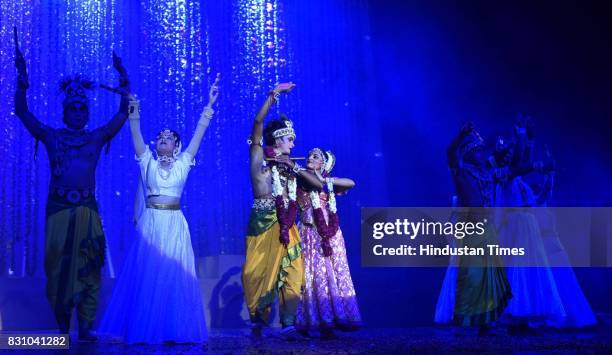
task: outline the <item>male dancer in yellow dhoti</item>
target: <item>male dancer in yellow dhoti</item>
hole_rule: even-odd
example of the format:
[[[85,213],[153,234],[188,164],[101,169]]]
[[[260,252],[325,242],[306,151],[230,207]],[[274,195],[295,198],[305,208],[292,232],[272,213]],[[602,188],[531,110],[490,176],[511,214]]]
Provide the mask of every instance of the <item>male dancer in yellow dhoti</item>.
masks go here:
[[[266,100],[256,116],[249,141],[250,149],[250,174],[254,197],[254,201],[249,221],[246,244],[246,259],[242,272],[242,280],[245,294],[245,298],[253,326],[252,335],[256,337],[261,336],[262,327],[268,323],[271,305],[278,295],[279,299],[280,319],[282,327],[281,336],[288,340],[301,337],[294,327],[297,307],[299,302],[304,272],[301,251],[301,241],[295,223],[297,211],[296,194],[297,178],[301,183],[318,188],[322,187],[320,181],[311,173],[302,168],[288,157],[296,137],[292,122],[285,117],[268,122],[264,130],[263,121],[270,108],[277,100],[280,94],[291,91],[296,85],[290,83],[282,83],[270,92]]]

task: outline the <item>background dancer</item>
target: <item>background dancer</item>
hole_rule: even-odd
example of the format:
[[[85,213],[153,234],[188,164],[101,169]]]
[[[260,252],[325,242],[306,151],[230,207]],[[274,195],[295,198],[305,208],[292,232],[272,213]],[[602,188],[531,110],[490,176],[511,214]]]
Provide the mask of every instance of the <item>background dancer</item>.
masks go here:
[[[19,48],[15,29],[16,65],[18,73],[17,89],[15,95],[15,113],[33,137],[45,145],[49,157],[51,176],[46,210],[45,243],[45,272],[47,279],[47,297],[52,308],[61,333],[69,333],[72,310],[76,305],[78,315],[80,340],[94,341],[98,338],[91,331],[96,315],[100,285],[100,272],[104,264],[105,240],[95,195],[95,173],[101,149],[117,134],[127,118],[128,101],[127,97],[129,82],[120,58],[113,53],[113,65],[120,77],[120,87],[123,93],[118,113],[105,125],[91,131],[85,128],[89,118],[89,102],[86,91],[94,88],[94,83],[77,75],[62,81],[60,87],[65,96],[63,103],[63,120],[65,127],[60,129],[52,128],[40,122],[28,108],[26,94],[29,84],[25,59]]]

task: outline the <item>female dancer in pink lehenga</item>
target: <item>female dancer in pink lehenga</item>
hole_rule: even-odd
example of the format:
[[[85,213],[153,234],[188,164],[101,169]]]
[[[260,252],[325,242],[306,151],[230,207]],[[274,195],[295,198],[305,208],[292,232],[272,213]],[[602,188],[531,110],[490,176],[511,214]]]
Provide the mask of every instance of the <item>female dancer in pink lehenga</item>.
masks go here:
[[[305,274],[304,291],[297,313],[296,326],[301,332],[319,331],[322,338],[335,338],[334,330],[349,331],[358,329],[362,323],[355,292],[348,265],[343,236],[338,224],[338,218],[336,209],[335,192],[342,193],[353,187],[355,182],[347,178],[328,178],[335,162],[335,156],[330,152],[324,152],[316,147],[309,154],[307,168],[318,176],[324,184],[324,191],[307,191],[299,188],[297,198],[300,209],[299,233],[302,238]]]

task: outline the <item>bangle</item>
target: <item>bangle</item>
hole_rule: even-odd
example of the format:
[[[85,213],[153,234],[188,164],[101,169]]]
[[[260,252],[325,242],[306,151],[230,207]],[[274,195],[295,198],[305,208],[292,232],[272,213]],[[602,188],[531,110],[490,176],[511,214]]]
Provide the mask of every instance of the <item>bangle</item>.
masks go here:
[[[207,106],[206,106],[202,112],[200,120],[205,119],[210,120],[212,117],[214,113],[214,110],[211,108]]]
[[[247,144],[250,145],[258,145],[262,147],[263,147],[263,136],[262,139],[261,137],[259,142],[254,142],[250,136],[247,140]]]
[[[329,177],[325,179],[325,183],[324,185],[328,193],[329,192],[333,192],[333,186],[335,179],[336,178],[330,177]]]
[[[274,101],[278,101],[278,100],[280,97],[280,92],[273,90],[272,89],[269,93],[270,96],[271,94]]]
[[[295,163],[293,168],[292,169],[294,173],[298,174],[299,172],[299,171],[303,170],[301,166],[297,163]]]

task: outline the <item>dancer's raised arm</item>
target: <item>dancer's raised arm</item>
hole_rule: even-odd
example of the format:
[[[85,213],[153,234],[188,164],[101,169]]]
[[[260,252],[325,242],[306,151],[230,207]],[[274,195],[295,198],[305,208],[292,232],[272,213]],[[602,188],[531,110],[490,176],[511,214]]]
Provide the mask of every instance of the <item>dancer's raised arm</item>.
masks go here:
[[[355,186],[355,182],[351,179],[347,178],[330,178],[333,184],[334,190],[338,193],[342,193],[347,191],[351,189]]]
[[[146,150],[146,146],[142,134],[140,127],[140,114],[139,101],[134,96],[130,94],[129,97],[129,107],[128,111],[129,113],[128,117],[129,117],[130,128],[132,140],[136,155],[139,157],[143,155]]]
[[[15,109],[15,113],[22,122],[30,134],[36,139],[41,140],[45,137],[50,128],[41,122],[29,111],[26,94],[29,87],[29,82],[25,60],[19,46],[16,28],[14,26],[15,56],[15,64],[18,72],[17,85],[14,99]]]
[[[264,157],[263,152],[263,148],[261,143],[263,135],[263,122],[270,108],[277,100],[281,93],[288,92],[292,90],[296,85],[292,83],[280,83],[268,94],[268,96],[256,115],[249,140],[250,142],[250,156],[251,176],[255,176],[261,173],[261,165],[262,167]]]
[[[220,74],[218,73],[216,78],[213,84],[210,89],[209,94],[209,102],[205,107],[198,122],[194,135],[185,151],[194,157],[197,152],[205,132],[208,127],[213,114],[214,114],[212,107],[218,97],[219,92],[218,88],[218,84],[220,80]]]
[[[105,141],[112,139],[119,131],[123,126],[128,116],[128,109],[130,98],[129,93],[130,91],[128,75],[120,57],[113,51],[113,65],[119,75],[119,79],[121,95],[121,100],[119,109],[116,115],[104,125],[97,130],[103,132]]]

